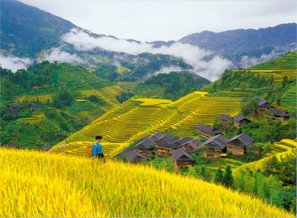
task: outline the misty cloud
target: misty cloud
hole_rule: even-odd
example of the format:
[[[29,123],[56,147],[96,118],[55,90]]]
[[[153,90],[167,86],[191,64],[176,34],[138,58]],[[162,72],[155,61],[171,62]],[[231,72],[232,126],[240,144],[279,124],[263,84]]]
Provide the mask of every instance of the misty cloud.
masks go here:
[[[122,52],[133,55],[137,55],[146,52],[154,54],[158,54],[171,55],[182,59],[189,64],[193,66],[194,70],[193,71],[201,76],[205,77],[210,80],[215,80],[222,74],[224,70],[233,64],[228,60],[219,56],[215,56],[211,59],[206,62],[205,57],[211,55],[212,53],[196,46],[191,45],[178,42],[175,43],[170,46],[163,46],[159,48],[155,48],[152,43],[146,43],[142,42],[138,43],[133,41],[129,41],[106,36],[96,38],[91,36],[87,33],[78,29],[74,29],[62,36],[62,40],[66,43],[73,45],[77,50],[82,51],[91,51],[95,49],[100,49],[112,51],[117,52]]]
[[[276,57],[280,54],[275,51],[273,51],[269,54],[264,54],[259,57],[256,57],[244,56],[241,58],[240,65],[244,68],[252,66],[258,64],[262,62],[265,62],[272,59]]]
[[[0,55],[0,65],[2,68],[9,69],[13,72],[15,72],[20,69],[27,69],[27,68],[32,62],[32,60],[28,58],[21,58],[14,56],[4,56]]]
[[[187,71],[183,69],[179,67],[175,66],[170,66],[168,67],[164,67],[154,73],[153,75],[164,74],[169,74],[171,72],[178,72]],[[186,70],[188,71],[190,70]]]
[[[50,62],[54,62],[56,61],[60,63],[83,63],[83,60],[75,54],[71,54],[67,52],[63,51],[59,48],[53,48],[42,58],[40,58],[40,61],[46,60]]]

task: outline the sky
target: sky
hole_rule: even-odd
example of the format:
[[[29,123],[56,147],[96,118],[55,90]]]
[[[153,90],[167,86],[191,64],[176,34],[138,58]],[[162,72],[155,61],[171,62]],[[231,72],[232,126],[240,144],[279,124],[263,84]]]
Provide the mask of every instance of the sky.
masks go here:
[[[205,1],[195,0],[98,0],[19,0],[25,3],[42,9],[72,22],[78,26],[98,34],[112,35],[124,39],[133,39],[141,41],[170,40],[177,40],[192,33],[200,32],[206,30],[218,32],[235,29],[246,29],[250,28],[257,29],[263,27],[274,26],[283,23],[297,22],[297,1],[293,0],[255,0],[251,1],[245,0],[238,1],[212,0]]]

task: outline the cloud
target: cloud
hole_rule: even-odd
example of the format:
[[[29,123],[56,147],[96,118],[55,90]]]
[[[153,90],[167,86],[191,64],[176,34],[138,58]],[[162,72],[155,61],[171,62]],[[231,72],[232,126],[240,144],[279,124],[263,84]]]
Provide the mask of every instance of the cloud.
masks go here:
[[[83,63],[83,60],[75,54],[71,54],[67,52],[63,51],[59,48],[53,48],[44,56],[46,57],[40,58],[41,61],[46,60],[50,62],[54,62],[56,61],[60,63]]]
[[[27,68],[32,62],[32,60],[28,58],[21,58],[14,56],[4,56],[0,55],[0,65],[2,68],[9,69],[13,72],[15,72],[20,69],[27,69]]]
[[[169,74],[171,72],[180,72],[185,71],[185,70],[179,67],[175,66],[170,66],[168,67],[164,67],[154,73],[153,75],[164,74]]]
[[[249,56],[243,56],[241,59],[240,63],[241,67],[245,68],[248,67],[264,62],[268,61],[280,55],[282,53],[279,53],[274,50],[272,52],[268,54],[264,54],[259,57]]]
[[[215,56],[208,60],[206,59],[213,53],[205,50],[193,45],[177,42],[169,46],[162,46],[158,48],[154,47],[152,43],[139,42],[130,41],[122,39],[118,39],[111,37],[106,36],[96,37],[96,38],[83,31],[76,29],[74,29],[67,33],[62,36],[62,40],[66,43],[73,45],[76,50],[83,51],[92,51],[96,49],[100,49],[112,51],[117,52],[122,52],[133,55],[137,55],[146,52],[154,54],[158,54],[171,55],[182,59],[189,64],[193,66],[194,72],[210,80],[215,80],[222,74],[224,70],[232,65],[230,61],[224,58],[219,56]]]

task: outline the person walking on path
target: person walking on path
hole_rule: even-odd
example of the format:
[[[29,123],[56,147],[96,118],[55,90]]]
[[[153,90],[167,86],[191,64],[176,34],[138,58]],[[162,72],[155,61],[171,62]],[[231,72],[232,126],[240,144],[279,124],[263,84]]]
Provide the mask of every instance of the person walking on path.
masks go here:
[[[103,147],[101,143],[99,142],[101,141],[103,137],[101,136],[97,136],[95,137],[96,141],[93,143],[92,148],[92,155],[93,159],[97,158],[102,159],[100,158],[104,158],[103,149]]]

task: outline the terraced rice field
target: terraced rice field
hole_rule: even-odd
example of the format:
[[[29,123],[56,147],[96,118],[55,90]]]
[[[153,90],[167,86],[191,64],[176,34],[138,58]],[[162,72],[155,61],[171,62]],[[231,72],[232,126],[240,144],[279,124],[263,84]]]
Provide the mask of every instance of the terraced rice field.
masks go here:
[[[297,72],[296,70],[249,70],[253,73],[259,74],[261,77],[270,78],[272,75],[273,77],[275,82],[277,83],[281,83],[284,77],[287,76],[289,78],[296,78]]]
[[[234,172],[235,174],[239,172],[241,169],[245,169],[247,168],[252,170],[256,170],[258,169],[263,170],[268,162],[274,157],[276,157],[278,161],[282,161],[289,157],[293,157],[296,156],[297,141],[295,140],[288,139],[284,139],[279,142],[276,142],[271,145],[271,150],[268,154],[267,152],[267,157],[261,159],[257,161],[246,164],[243,165],[237,168]]]
[[[108,147],[104,153],[112,157],[126,146],[146,135],[158,131],[163,131],[170,128],[181,136],[193,136],[196,132],[195,126],[199,123],[211,124],[216,116],[223,114],[236,115],[240,108],[240,97],[234,97],[208,96],[206,92],[194,92],[174,102],[164,99],[134,98],[119,106],[116,106],[111,110],[99,118],[55,146],[51,152],[63,153],[83,154],[86,146],[93,140],[95,135],[101,135],[104,137],[102,142],[104,147]]]
[[[45,115],[43,113],[39,113],[37,114],[33,114],[32,117],[24,118],[19,118],[18,121],[20,122],[34,125],[42,122],[44,118]]]
[[[39,100],[41,102],[47,102],[48,100],[52,100],[52,99],[54,95],[52,94],[44,94],[42,95],[27,95],[17,96],[15,100],[19,103],[24,102],[33,102]]]
[[[177,129],[176,133],[180,136],[189,135],[193,135],[196,131],[195,127],[199,123],[207,124],[212,125],[214,121],[215,117],[219,116],[222,114],[227,114],[232,116],[237,115],[240,109],[240,97],[234,97],[233,98],[227,97],[212,97],[205,95],[198,97],[192,99],[179,107],[180,111],[187,112],[187,116],[185,117],[174,125],[174,128]]]
[[[108,104],[113,106],[115,105],[119,105],[119,101],[116,99],[116,95],[120,94],[123,90],[120,86],[116,85],[112,85],[114,86],[105,87],[100,89],[95,89],[81,90],[80,93],[82,96],[83,97],[87,97],[91,95],[94,95],[98,97],[104,101]]]

